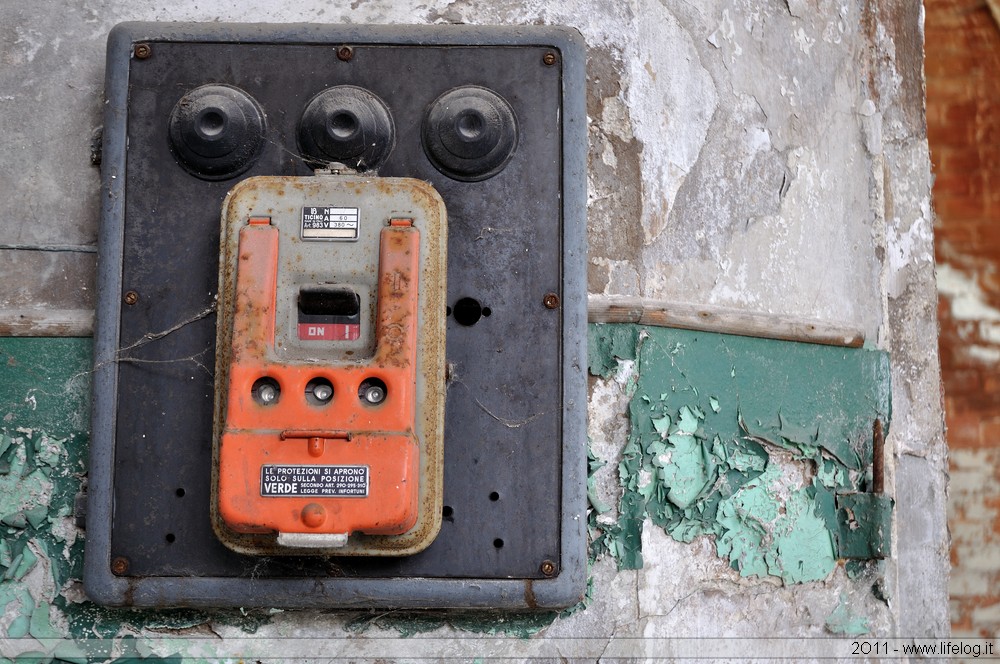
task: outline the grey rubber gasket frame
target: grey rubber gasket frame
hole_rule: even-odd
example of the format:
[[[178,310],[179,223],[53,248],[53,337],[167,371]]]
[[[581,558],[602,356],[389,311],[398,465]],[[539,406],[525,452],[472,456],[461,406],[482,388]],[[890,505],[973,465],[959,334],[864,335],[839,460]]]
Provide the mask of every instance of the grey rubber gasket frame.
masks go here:
[[[112,30],[108,37],[102,169],[102,206],[99,236],[98,289],[94,337],[94,371],[84,584],[88,596],[104,605],[147,607],[201,607],[224,606],[326,608],[446,608],[559,609],[580,601],[587,585],[586,483],[587,479],[586,430],[587,389],[586,374],[586,169],[585,44],[578,30],[553,26],[372,26],[301,24],[231,24],[121,23]],[[550,47],[561,54],[563,115],[562,132],[563,277],[561,310],[563,335],[562,502],[560,573],[552,579],[367,578],[117,577],[110,570],[117,390],[117,355],[121,306],[129,65],[134,45],[140,42],[217,42],[315,44],[373,43],[454,46],[498,45]]]

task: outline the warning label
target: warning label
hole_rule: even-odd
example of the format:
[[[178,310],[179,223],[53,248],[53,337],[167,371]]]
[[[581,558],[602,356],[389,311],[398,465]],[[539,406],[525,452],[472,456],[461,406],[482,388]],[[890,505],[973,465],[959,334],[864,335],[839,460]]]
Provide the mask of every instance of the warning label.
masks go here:
[[[302,207],[301,235],[303,239],[349,240],[357,240],[359,232],[359,208],[321,206],[316,207]]]
[[[369,467],[361,465],[339,465],[335,466],[323,465],[263,465],[261,469],[261,481],[260,492],[263,497],[305,496],[326,497],[364,497],[368,496],[369,480]]]

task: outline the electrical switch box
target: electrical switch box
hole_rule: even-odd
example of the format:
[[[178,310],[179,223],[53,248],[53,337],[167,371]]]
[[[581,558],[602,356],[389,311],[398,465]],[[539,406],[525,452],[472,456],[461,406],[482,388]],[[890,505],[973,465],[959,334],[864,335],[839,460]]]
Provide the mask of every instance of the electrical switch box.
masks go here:
[[[84,586],[95,602],[121,606],[364,607],[550,609],[576,604],[586,586],[586,138],[584,47],[576,30],[558,27],[259,25],[128,23],[109,35],[102,173],[103,193]]]
[[[441,525],[445,371],[446,219],[444,203],[431,185],[419,180],[320,174],[309,177],[257,177],[243,180],[229,193],[222,208],[215,401],[213,512],[215,531],[227,547],[246,554],[271,555],[319,554],[345,556],[411,555],[430,546]]]

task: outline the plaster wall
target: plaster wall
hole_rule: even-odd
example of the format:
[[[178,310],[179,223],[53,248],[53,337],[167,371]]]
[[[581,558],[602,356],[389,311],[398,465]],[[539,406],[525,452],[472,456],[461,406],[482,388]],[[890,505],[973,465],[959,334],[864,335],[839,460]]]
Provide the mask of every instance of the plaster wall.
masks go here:
[[[819,319],[864,330],[868,345],[891,352],[893,421],[887,446],[887,491],[896,498],[894,555],[855,580],[839,565],[825,580],[787,586],[775,577],[743,578],[719,558],[707,537],[681,544],[653,527],[643,531],[645,565],[641,570],[618,571],[609,557],[595,561],[593,598],[586,609],[556,620],[537,634],[552,655],[570,654],[568,637],[587,635],[596,655],[650,655],[640,638],[730,636],[822,636],[838,631],[828,620],[838,609],[863,618],[871,634],[913,637],[947,635],[948,539],[945,520],[946,460],[940,399],[928,156],[924,120],[922,7],[903,0],[656,1],[431,0],[411,7],[383,0],[275,2],[241,1],[225,8],[192,0],[163,4],[140,0],[49,1],[0,5],[0,142],[6,157],[0,165],[0,325],[15,333],[33,329],[86,335],[92,306],[99,174],[91,164],[92,138],[101,123],[104,43],[111,26],[125,20],[279,22],[562,24],[578,27],[588,46],[590,293],[597,295],[635,295]],[[627,439],[627,366],[619,374],[592,382],[588,425],[593,449],[613,466]],[[266,617],[257,628],[257,638],[343,636],[349,616],[283,611]],[[463,633],[445,624],[431,633],[451,655],[481,654],[485,641],[450,638]],[[28,590],[44,603],[55,593],[79,594],[77,586],[55,587],[44,571],[25,577]],[[190,630],[232,639],[244,633],[209,616]],[[486,646],[495,655],[524,653],[523,642],[499,639]],[[395,636],[399,631],[374,620],[366,636]],[[346,654],[359,646],[357,637],[341,646]],[[614,497],[609,478],[599,479],[604,491]]]

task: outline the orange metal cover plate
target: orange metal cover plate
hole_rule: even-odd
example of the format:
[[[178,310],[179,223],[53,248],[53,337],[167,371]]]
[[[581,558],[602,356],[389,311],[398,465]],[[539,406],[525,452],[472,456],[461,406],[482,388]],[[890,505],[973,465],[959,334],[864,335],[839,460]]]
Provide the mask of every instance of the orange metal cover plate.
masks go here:
[[[443,329],[433,329],[441,318],[422,310],[443,302],[444,209],[428,184],[404,179],[321,176],[310,178],[252,178],[232,190],[224,210],[217,387],[214,503],[215,530],[226,545],[243,552],[274,554],[403,555],[429,546],[440,525],[443,367]],[[371,353],[345,351],[344,342],[327,340],[287,348],[275,338],[291,339],[294,325],[281,312],[278,301],[296,298],[298,287],[365,282],[356,272],[370,270],[377,254],[377,268],[372,279],[374,346]],[[375,245],[359,252],[353,243],[304,243],[298,224],[304,206],[332,201],[358,208],[367,228],[357,241]],[[325,399],[310,398],[312,385],[327,385],[330,396]],[[366,400],[364,390],[374,380],[379,386],[375,402]],[[292,548],[282,544],[283,537],[300,537]],[[265,399],[260,391],[264,383],[270,386]],[[278,278],[282,268],[295,275]]]

